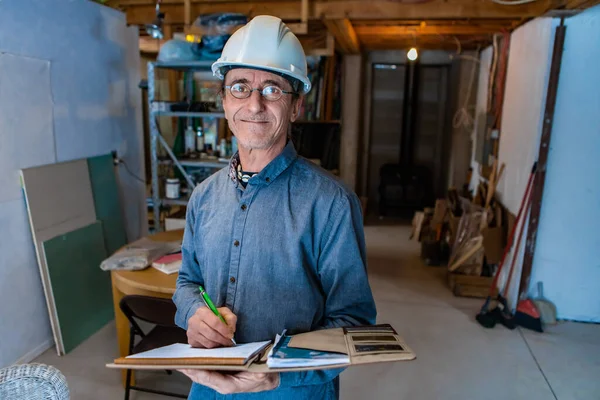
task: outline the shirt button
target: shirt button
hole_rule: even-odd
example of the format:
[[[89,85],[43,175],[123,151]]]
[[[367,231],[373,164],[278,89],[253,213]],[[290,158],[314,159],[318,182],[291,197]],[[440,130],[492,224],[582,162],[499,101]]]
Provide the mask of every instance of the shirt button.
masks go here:
[[[270,178],[268,177],[264,180],[266,180],[266,182],[270,182]]]
[[[233,277],[230,277],[230,281],[231,283],[235,283],[236,280],[235,277],[231,276]]]
[[[234,246],[238,247],[240,243],[238,242],[240,241],[236,240],[234,242]]]
[[[241,207],[241,210],[244,211],[248,208],[247,207],[244,203]]]

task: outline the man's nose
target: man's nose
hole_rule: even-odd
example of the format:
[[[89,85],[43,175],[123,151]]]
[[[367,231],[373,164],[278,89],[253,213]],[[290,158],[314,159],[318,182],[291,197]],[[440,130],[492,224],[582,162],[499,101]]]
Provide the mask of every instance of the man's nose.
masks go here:
[[[257,113],[263,111],[265,107],[264,103],[264,99],[259,90],[253,90],[248,100],[248,109],[254,113]]]

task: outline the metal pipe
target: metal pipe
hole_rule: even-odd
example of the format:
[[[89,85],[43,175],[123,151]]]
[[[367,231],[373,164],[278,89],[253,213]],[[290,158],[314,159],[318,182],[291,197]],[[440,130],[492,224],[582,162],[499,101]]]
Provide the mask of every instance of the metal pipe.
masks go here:
[[[150,120],[151,158],[152,180],[152,193],[153,207],[154,223],[156,232],[161,232],[160,219],[160,203],[158,179],[157,139],[158,129],[156,120],[153,116],[153,102],[155,98],[155,89],[154,76],[155,72],[154,63],[150,62],[147,64],[148,78],[148,111],[151,117]]]
[[[180,162],[179,162],[166,141],[159,132],[157,133],[157,137],[163,147],[182,174],[186,180],[189,186],[189,188],[193,190],[195,184],[191,179],[189,175],[185,170]]]

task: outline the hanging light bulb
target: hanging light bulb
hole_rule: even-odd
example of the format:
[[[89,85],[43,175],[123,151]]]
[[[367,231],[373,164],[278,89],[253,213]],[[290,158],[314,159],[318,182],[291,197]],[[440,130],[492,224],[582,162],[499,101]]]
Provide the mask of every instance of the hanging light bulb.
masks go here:
[[[418,56],[418,52],[416,48],[414,47],[407,52],[407,57],[410,61],[414,61],[417,60]]]

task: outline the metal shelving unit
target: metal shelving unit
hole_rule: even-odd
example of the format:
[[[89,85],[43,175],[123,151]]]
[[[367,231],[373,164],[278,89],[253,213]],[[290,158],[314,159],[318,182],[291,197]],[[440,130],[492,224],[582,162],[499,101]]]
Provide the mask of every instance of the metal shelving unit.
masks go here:
[[[179,162],[182,166],[197,167],[222,168],[228,165],[229,161],[202,160],[192,159],[179,159]],[[165,160],[160,160],[159,163],[162,164],[171,164],[172,160],[169,159]]]
[[[171,106],[182,103],[155,100],[155,69],[172,69],[186,71],[210,71],[212,63],[211,61],[196,61],[194,62],[149,62],[147,66],[148,80],[149,122],[151,145],[150,143],[152,179],[152,204],[156,231],[161,231],[160,220],[160,211],[161,205],[187,205],[188,197],[177,199],[169,199],[160,197],[158,169],[159,164],[168,163],[174,164],[182,174],[191,192],[195,186],[195,182],[184,167],[197,167],[222,168],[228,164],[212,160],[201,160],[197,159],[181,160],[177,158],[160,132],[157,121],[157,117],[162,116],[194,118],[212,117],[225,118],[224,112],[216,112],[172,111]],[[192,90],[193,74],[188,74],[185,84],[186,99],[190,99]],[[170,158],[164,161],[158,159],[158,142],[162,146]]]

